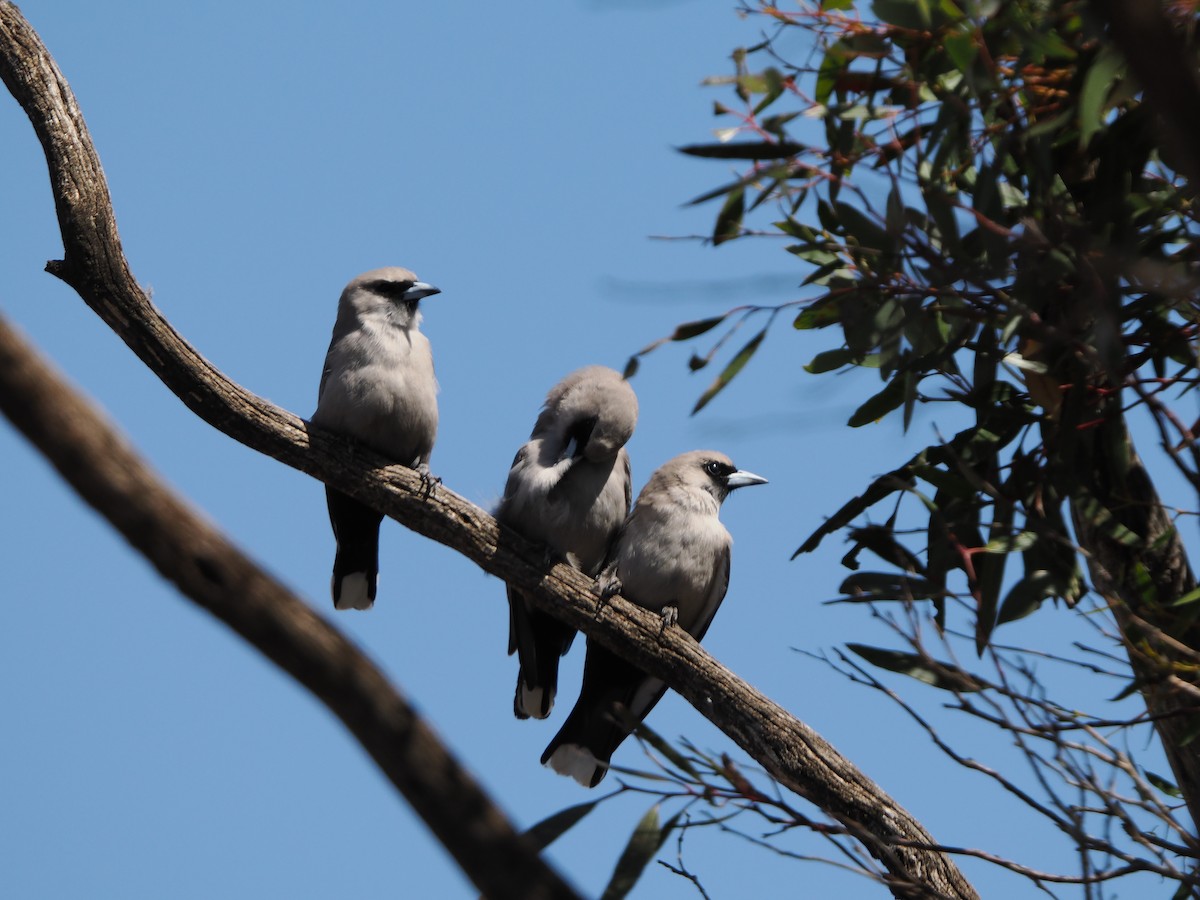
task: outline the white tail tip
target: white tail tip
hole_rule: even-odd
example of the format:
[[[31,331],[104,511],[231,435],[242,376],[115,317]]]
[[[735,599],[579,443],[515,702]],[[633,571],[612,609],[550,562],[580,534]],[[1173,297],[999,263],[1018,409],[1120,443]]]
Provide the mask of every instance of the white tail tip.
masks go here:
[[[540,687],[532,688],[525,684],[522,679],[520,694],[520,702],[522,710],[526,716],[538,719],[544,719],[548,717],[554,701],[553,694],[549,699],[546,710],[542,713],[542,706],[544,690]]]
[[[557,749],[545,763],[558,774],[572,778],[583,787],[591,788],[599,771],[606,767],[599,762],[590,751],[576,744],[565,744]]]
[[[354,573],[341,578],[340,591],[335,600],[335,609],[340,610],[352,609],[365,610],[372,608],[374,601],[370,598],[368,590],[369,585],[366,573]]]

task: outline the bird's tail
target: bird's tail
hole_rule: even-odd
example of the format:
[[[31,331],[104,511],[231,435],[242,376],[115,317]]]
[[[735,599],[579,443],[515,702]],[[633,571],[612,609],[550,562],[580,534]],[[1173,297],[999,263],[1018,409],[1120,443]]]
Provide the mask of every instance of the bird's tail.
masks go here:
[[[623,707],[606,704],[601,708],[591,704],[578,704],[542,754],[541,762],[559,774],[570,777],[584,787],[595,787],[606,775],[612,755],[631,730],[618,723],[629,718]]]
[[[569,649],[575,634],[574,629],[532,607],[520,593],[510,588],[508,593],[510,606],[510,652],[518,652],[519,669],[514,701],[514,714],[519,719],[535,718],[544,719],[550,715],[556,697],[559,659]]]
[[[331,583],[331,590],[335,609],[370,609],[376,597],[378,574],[378,539],[382,515],[369,507],[346,495],[327,487],[326,492],[330,518],[337,544]]]

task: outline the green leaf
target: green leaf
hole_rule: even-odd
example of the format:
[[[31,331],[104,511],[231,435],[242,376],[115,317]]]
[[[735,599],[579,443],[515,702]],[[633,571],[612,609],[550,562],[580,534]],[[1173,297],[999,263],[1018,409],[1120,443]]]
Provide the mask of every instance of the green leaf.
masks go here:
[[[1081,487],[1080,491],[1082,495],[1077,502],[1083,516],[1088,519],[1090,525],[1106,533],[1110,538],[1126,547],[1135,548],[1140,547],[1143,543],[1141,538],[1118,521],[1111,511],[1106,508],[1093,496]]]
[[[849,642],[847,648],[871,664],[883,669],[903,674],[940,689],[958,692],[977,692],[987,687],[987,683],[954,665],[938,662],[912,653],[868,646]]]
[[[836,301],[828,295],[814,301],[799,313],[793,323],[793,327],[799,330],[805,330],[825,327],[838,321],[840,313]]]
[[[659,827],[659,806],[656,804],[650,808],[637,825],[618,861],[609,882],[601,896],[601,900],[620,900],[628,895],[637,882],[645,868],[658,852],[669,832],[668,828]]]
[[[975,35],[969,31],[959,31],[948,35],[943,42],[943,48],[957,70],[965,74],[970,71],[977,55],[978,51]]]
[[[758,349],[766,335],[768,329],[764,328],[743,347],[700,397],[692,411],[693,415],[698,412],[712,400],[741,370]]]
[[[828,265],[831,263],[839,261],[840,257],[835,253],[821,246],[807,245],[793,245],[786,248],[786,250],[804,261],[809,262],[819,267]]]
[[[928,0],[876,0],[872,4],[872,11],[881,22],[910,29],[923,31],[932,27],[932,19]]]
[[[858,427],[878,421],[888,413],[901,405],[905,401],[906,387],[905,379],[898,375],[893,377],[881,391],[862,404],[849,419],[847,424],[851,427]]]
[[[818,353],[809,364],[805,365],[804,369],[811,374],[819,374],[837,369],[854,362],[855,358],[853,353],[846,347]]]
[[[1124,60],[1120,53],[1110,45],[1104,45],[1090,66],[1084,79],[1078,105],[1080,146],[1086,146],[1094,134],[1102,127],[1104,106],[1114,84],[1124,66]]]
[[[781,96],[784,90],[784,78],[778,70],[773,67],[769,67],[763,71],[761,77],[765,85],[765,95],[753,109],[753,115],[758,116],[776,100]]]
[[[1200,599],[1200,588],[1197,588],[1183,595],[1171,603],[1170,606],[1176,607],[1190,604]]]
[[[1030,614],[1038,608],[1045,599],[1055,595],[1055,586],[1053,576],[1048,572],[1042,571],[1024,577],[1010,589],[1000,607],[996,620],[997,625],[1017,620]]]
[[[1153,772],[1146,769],[1144,773],[1148,781],[1158,789],[1169,796],[1176,798],[1182,798],[1182,793],[1178,787],[1172,782]]]
[[[525,832],[525,836],[532,840],[537,849],[541,850],[545,848],[581,820],[602,801],[596,800],[563,809],[540,821]]]
[[[974,556],[974,564],[977,581],[975,588],[978,604],[975,636],[977,653],[982,656],[997,623],[999,603],[999,592],[1002,585],[1004,571],[1009,556],[1007,552],[986,552]],[[998,536],[992,540],[1000,542],[1011,541],[1011,533],[1016,505],[1004,499],[998,499],[990,531]]]
[[[739,186],[730,192],[717,217],[712,239],[715,246],[740,236],[742,219],[745,211],[744,188]]]
[[[1013,535],[1003,535],[990,539],[983,549],[983,552],[1000,554],[1023,551],[1030,547],[1038,540],[1038,536],[1032,531],[1024,531]]]

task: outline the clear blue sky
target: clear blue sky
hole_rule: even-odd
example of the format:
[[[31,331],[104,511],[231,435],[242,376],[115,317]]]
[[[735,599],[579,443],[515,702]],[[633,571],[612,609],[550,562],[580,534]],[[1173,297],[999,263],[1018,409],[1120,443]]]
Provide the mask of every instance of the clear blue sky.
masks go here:
[[[614,365],[679,323],[741,304],[796,300],[802,274],[773,240],[720,247],[650,237],[708,232],[715,209],[681,206],[728,175],[722,165],[682,158],[671,147],[711,138],[713,93],[700,79],[729,71],[728,52],[757,35],[726,3],[341,4],[65,3],[24,5],[75,90],[105,166],[132,271],[183,335],[235,381],[304,417],[311,413],[339,290],[358,271],[398,263],[443,289],[424,315],[440,378],[442,425],[431,467],[452,490],[489,507],[547,389],[566,372],[590,362]],[[8,897],[472,897],[473,890],[334,718],[222,626],[178,597],[6,426],[0,433],[6,480],[2,535],[4,623],[0,631],[0,895]],[[714,372],[686,373],[687,347],[667,347],[647,359],[635,381],[642,417],[630,447],[637,487],[667,458],[694,447],[719,448],[772,483],[734,496],[722,515],[735,538],[731,590],[705,644],[718,658],[817,729],[948,843],[982,847],[1052,869],[1071,863],[1062,841],[981,780],[949,766],[896,709],[795,651],[887,639],[860,608],[823,606],[844,576],[840,537],[816,554],[789,563],[791,551],[829,513],[933,433],[928,412],[905,438],[894,420],[851,432],[843,423],[872,386],[868,376],[808,377],[800,366],[837,338],[796,334],[781,324],[742,377],[697,418],[687,414]],[[320,485],[227,439],[189,414],[68,289],[40,270],[61,252],[41,151],[24,116],[7,95],[0,103],[2,234],[0,308],[118,421],[167,479],[321,612],[334,618],[327,593],[332,546]],[[426,713],[449,744],[521,827],[594,796],[537,764],[577,686],[582,644],[566,659],[560,709],[550,722],[516,722],[510,711],[516,664],[506,656],[504,585],[443,548],[385,522],[379,602],[373,612],[335,617]],[[828,867],[787,862],[709,829],[688,833],[684,857],[714,897],[776,896],[786,884],[809,896],[882,897],[882,889]],[[587,894],[598,894],[648,799],[625,796],[596,813],[554,846],[552,860]],[[652,727],[718,752],[735,752],[730,742],[673,695],[651,715]],[[969,860],[963,865],[985,896],[1026,896],[1028,884]],[[634,896],[697,897],[688,882],[654,866]],[[1006,761],[996,736],[964,727],[957,735]],[[1039,629],[1070,628],[1070,615],[1045,612]],[[808,837],[785,845],[804,854],[827,850]],[[616,761],[642,763],[633,741]],[[931,690],[903,684],[932,707]]]

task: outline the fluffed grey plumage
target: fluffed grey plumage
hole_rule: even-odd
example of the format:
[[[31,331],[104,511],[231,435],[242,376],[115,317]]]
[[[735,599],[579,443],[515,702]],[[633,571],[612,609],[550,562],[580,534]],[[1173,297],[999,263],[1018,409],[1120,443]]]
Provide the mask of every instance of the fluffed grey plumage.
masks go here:
[[[368,271],[351,280],[342,292],[319,389],[318,402],[312,423],[351,436],[392,460],[417,470],[424,478],[429,479],[428,463],[438,427],[437,387],[429,341],[420,331],[419,301],[440,292],[403,267],[388,267]],[[348,495],[326,487],[330,519],[337,544],[331,586],[335,609],[369,609],[375,600],[378,574],[378,538],[382,515]]]
[[[700,641],[725,595],[729,579],[732,538],[717,516],[722,502],[735,488],[767,482],[763,477],[737,469],[726,455],[711,451],[692,451],[673,458],[652,474],[620,532],[600,579],[603,593],[619,591],[628,600],[663,615],[665,624],[676,623]],[[606,774],[611,756],[636,723],[641,722],[666,691],[663,682],[649,676],[594,641],[588,640],[581,693],[571,713],[541,757],[542,763],[588,787],[594,787]]]
[[[629,457],[624,447],[635,428],[638,410],[636,395],[619,373],[604,366],[589,366],[571,373],[551,389],[527,443],[516,453],[496,515],[498,519],[530,540],[546,544],[551,554],[593,577],[604,562],[613,539],[629,511],[632,489]],[[571,646],[575,630],[534,607],[522,593],[509,586],[510,621],[509,654],[518,652],[519,670],[513,710],[517,718],[546,718],[552,709],[557,686],[558,660]]]

